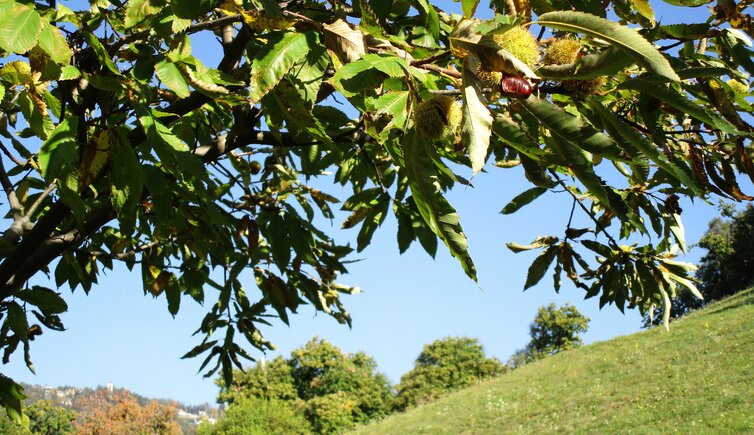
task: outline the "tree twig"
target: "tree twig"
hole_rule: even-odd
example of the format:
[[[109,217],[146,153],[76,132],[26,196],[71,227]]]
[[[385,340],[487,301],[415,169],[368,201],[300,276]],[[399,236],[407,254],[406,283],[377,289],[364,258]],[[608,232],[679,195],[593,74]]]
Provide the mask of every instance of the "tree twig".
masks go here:
[[[53,190],[57,187],[55,181],[49,185],[29,208],[26,212],[25,215],[28,217],[34,214],[38,207],[42,204],[43,200],[51,194]]]
[[[451,53],[450,49],[431,57],[420,59],[416,59],[410,62],[410,65],[417,67],[435,62],[436,61],[445,57]]]
[[[581,199],[572,191],[568,187],[562,179],[557,174],[554,170],[548,170],[551,174],[556,180],[556,182],[562,186],[574,199],[580,207],[590,218],[595,224],[598,232],[602,232],[607,238],[614,249],[618,249],[619,245],[611,235],[607,232],[605,228],[591,212],[586,207],[581,201]]]
[[[446,68],[440,67],[433,64],[423,64],[416,67],[423,69],[440,73],[456,79],[461,79],[462,75],[460,72]]]
[[[0,141],[0,150],[12,161],[17,165],[23,167],[29,162],[21,160],[12,154],[8,148],[4,145],[2,141]]]

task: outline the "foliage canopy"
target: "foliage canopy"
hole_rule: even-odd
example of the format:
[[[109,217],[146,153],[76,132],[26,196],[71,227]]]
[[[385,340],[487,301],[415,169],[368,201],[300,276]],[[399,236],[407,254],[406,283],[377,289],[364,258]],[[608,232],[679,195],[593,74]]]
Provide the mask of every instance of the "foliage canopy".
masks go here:
[[[204,356],[209,376],[220,370],[229,382],[233,366],[253,357],[235,341],[239,335],[260,351],[271,347],[257,328],[271,312],[283,319],[306,303],[346,324],[351,320],[339,297],[356,289],[338,282],[352,251],[314,224],[316,215],[331,219],[336,198],[310,185],[310,180],[330,175],[353,193],[340,207],[351,213],[342,228],[359,227],[356,250],[362,251],[390,212],[398,218],[398,247],[402,253],[416,240],[433,256],[441,241],[472,280],[477,274],[459,218],[444,194],[455,185],[470,183],[464,175],[521,166],[532,186],[503,208],[510,214],[548,191],[561,191],[594,220],[594,228],[566,228],[562,236],[544,235],[528,245],[508,244],[513,251],[541,249],[528,272],[526,288],[538,282],[554,262],[556,290],[563,273],[602,305],[635,306],[644,312],[669,301],[679,287],[698,293],[688,274],[694,267],[675,261],[674,244],[685,250],[678,197],[751,199],[736,184],[737,173],[753,177],[748,87],[754,68],[751,49],[752,19],[731,0],[720,0],[707,18],[690,25],[659,25],[647,1],[490,1],[495,17],[483,21],[473,17],[480,0],[461,0],[463,15],[449,15],[426,0],[292,1],[282,6],[271,0],[93,0],[83,9],[26,0],[0,0],[0,184],[5,195],[0,253],[0,341],[4,362],[21,346],[30,369],[30,341],[45,328],[62,331],[66,303],[56,291],[29,281],[48,273],[58,285],[90,291],[101,271],[120,261],[141,272],[145,292],[166,298],[169,312],[175,314],[186,296],[210,307],[198,331],[201,341],[186,357]],[[574,62],[546,64],[503,44],[517,26],[540,27],[580,42]],[[462,114],[458,128],[447,131],[450,110],[431,117],[446,134],[436,141],[417,133],[417,107],[435,93],[459,97]],[[192,48],[193,35],[216,34],[220,63],[207,66]],[[23,392],[11,379],[1,377],[0,402],[18,419]],[[330,105],[331,96],[349,102],[355,117]],[[637,243],[632,235],[656,236],[656,242]],[[551,39],[539,39],[534,50],[546,51]],[[707,1],[683,1],[671,3],[695,7]],[[607,10],[615,11],[617,21],[606,19]]]
[[[514,368],[541,358],[581,346],[583,341],[579,334],[587,332],[590,319],[579,312],[577,308],[569,304],[557,307],[553,302],[546,306],[540,307],[534,319],[530,325],[530,341],[525,348],[518,351],[510,358],[509,365]]]
[[[447,393],[499,375],[508,369],[497,359],[486,356],[483,347],[477,339],[465,337],[447,337],[424,346],[423,350],[417,358],[414,368],[403,376],[397,387],[396,409],[402,411],[410,407],[430,402]]]
[[[258,408],[252,419],[268,419],[284,418],[288,413],[286,409],[294,410],[298,418],[290,420],[290,425],[301,419],[305,424],[296,426],[317,433],[339,433],[374,419],[384,417],[390,413],[393,400],[393,392],[387,378],[376,371],[376,363],[371,357],[363,353],[345,354],[337,347],[321,339],[315,337],[302,347],[294,350],[288,360],[280,357],[234,373],[234,382],[228,386],[222,378],[217,380],[222,389],[217,401],[231,404],[229,410],[215,429],[219,434],[226,425],[241,424],[251,404],[267,401]]]
[[[712,302],[737,293],[754,284],[754,270],[751,266],[754,262],[754,248],[751,242],[754,237],[754,208],[749,204],[744,210],[737,212],[729,205],[721,205],[721,216],[710,221],[708,229],[696,245],[707,250],[701,261],[695,275],[699,282],[699,289],[705,299],[697,299],[685,293],[680,294],[671,301],[671,317],[675,318],[683,316]],[[655,320],[646,315],[644,319],[645,326],[656,325],[663,308],[659,307],[655,311]]]

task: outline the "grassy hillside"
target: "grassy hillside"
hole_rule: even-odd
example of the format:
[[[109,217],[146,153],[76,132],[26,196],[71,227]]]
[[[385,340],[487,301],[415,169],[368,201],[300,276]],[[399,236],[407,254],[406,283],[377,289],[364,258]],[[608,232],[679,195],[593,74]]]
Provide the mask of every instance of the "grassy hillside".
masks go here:
[[[541,432],[664,433],[754,432],[754,288],[672,323],[669,333],[661,327],[566,352],[523,367],[499,378],[455,393],[437,401],[359,429],[358,433],[371,434],[442,433],[537,433]]]

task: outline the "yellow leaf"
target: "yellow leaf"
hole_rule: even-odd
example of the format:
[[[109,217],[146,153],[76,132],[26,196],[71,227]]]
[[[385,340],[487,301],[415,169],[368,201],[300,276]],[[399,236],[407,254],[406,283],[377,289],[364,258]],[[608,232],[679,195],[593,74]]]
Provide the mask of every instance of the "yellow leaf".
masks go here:
[[[363,34],[357,29],[353,29],[345,20],[339,19],[332,24],[323,24],[325,46],[331,51],[344,63],[352,62],[359,59],[362,55],[366,54],[366,46]]]
[[[163,290],[168,286],[171,276],[169,272],[165,271],[161,271],[155,279],[150,286],[150,292],[153,296],[157,296],[162,293]],[[150,273],[152,267],[150,265]]]
[[[94,136],[93,140],[82,147],[79,169],[79,178],[82,185],[85,186],[91,184],[101,172],[107,162],[110,149],[110,142],[107,130],[103,130]]]
[[[648,0],[630,0],[633,7],[638,13],[646,18],[654,25],[655,23],[655,15],[653,9],[650,4]]]
[[[0,69],[0,77],[14,85],[32,85],[33,83],[31,68],[29,64],[20,60],[16,60],[8,63]]]
[[[150,265],[149,267],[149,271],[152,276],[153,279],[155,279],[159,276],[162,271],[162,269],[154,265]]]
[[[240,2],[233,0],[224,0],[217,8],[222,12],[228,15],[233,15],[243,13],[243,11],[239,4]]]

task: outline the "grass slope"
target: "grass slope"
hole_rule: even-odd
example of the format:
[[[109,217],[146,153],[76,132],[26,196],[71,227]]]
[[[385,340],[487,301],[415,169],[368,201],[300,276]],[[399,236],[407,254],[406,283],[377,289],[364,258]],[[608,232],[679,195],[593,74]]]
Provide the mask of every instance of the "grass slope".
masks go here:
[[[496,379],[462,390],[437,401],[361,428],[356,432],[364,434],[447,433],[537,433],[541,432],[666,433],[754,432],[754,288],[672,323],[669,332],[661,327],[562,353],[523,367]]]

